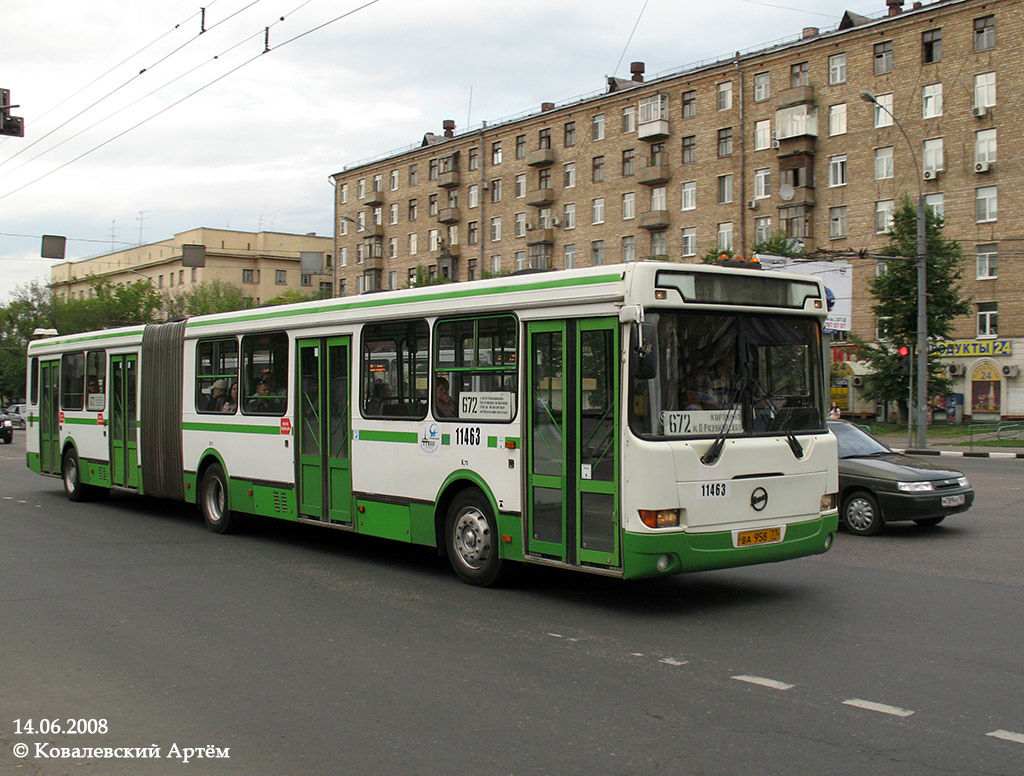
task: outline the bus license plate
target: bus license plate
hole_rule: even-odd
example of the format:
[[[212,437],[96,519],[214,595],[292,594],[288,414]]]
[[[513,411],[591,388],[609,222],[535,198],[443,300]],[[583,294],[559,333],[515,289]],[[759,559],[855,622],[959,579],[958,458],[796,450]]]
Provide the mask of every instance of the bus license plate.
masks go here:
[[[781,527],[773,527],[769,528],[737,532],[735,547],[743,547],[780,542],[782,539]]]
[[[947,507],[961,506],[965,503],[966,499],[964,494],[956,494],[958,495],[943,496],[941,499],[941,507]]]

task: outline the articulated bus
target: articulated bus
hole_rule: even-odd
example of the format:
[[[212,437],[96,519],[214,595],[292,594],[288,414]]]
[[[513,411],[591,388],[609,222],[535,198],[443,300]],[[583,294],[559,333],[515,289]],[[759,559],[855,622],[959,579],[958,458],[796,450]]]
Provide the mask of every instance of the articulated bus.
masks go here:
[[[446,554],[459,577],[474,585],[494,585],[515,562],[542,564],[631,579],[778,561],[825,552],[837,528],[837,448],[825,425],[824,286],[812,277],[745,269],[647,261],[629,264],[539,273],[309,302],[37,340],[29,346],[27,465],[40,474],[60,477],[72,502],[104,495],[113,489],[196,503],[213,532],[233,533],[254,515],[296,521],[433,547]]]

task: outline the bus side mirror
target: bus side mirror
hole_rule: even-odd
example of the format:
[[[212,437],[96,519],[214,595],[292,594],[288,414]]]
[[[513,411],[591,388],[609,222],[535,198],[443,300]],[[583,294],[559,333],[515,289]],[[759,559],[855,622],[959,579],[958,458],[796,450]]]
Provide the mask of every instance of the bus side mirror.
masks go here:
[[[650,380],[658,375],[658,352],[656,346],[656,326],[651,322],[642,321],[631,325],[630,342],[630,369],[632,379]]]

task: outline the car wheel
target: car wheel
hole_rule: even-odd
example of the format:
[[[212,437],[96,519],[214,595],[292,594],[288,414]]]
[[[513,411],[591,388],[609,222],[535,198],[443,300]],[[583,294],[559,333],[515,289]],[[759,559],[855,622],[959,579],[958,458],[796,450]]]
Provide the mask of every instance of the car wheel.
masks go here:
[[[458,576],[467,583],[478,586],[498,585],[507,574],[510,563],[501,558],[499,552],[499,537],[496,523],[489,502],[479,490],[466,490],[457,495],[448,511],[445,527],[445,544],[450,563]]]
[[[862,490],[854,492],[844,499],[841,515],[844,525],[849,532],[858,535],[868,536],[877,534],[884,528],[884,522],[876,499],[870,492]]]
[[[945,518],[945,516],[939,516],[939,517],[915,519],[913,522],[922,527],[931,527],[939,525]]]

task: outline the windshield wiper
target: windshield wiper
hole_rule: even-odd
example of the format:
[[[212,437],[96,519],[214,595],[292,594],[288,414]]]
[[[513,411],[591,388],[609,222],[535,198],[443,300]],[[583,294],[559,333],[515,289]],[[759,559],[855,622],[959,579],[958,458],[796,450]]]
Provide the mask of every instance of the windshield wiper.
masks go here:
[[[750,384],[755,393],[752,396],[752,403],[759,400],[766,403],[771,413],[773,419],[780,416],[778,409],[772,400],[768,392],[759,381],[755,380]],[[799,459],[803,457],[804,451],[800,443],[791,429],[785,428],[783,432],[790,447],[795,457]]]
[[[718,434],[712,444],[700,460],[705,465],[713,465],[719,458],[723,450],[726,436],[731,427],[734,414],[738,408],[742,406],[740,400],[742,396],[745,381],[741,379],[737,383],[735,393],[728,413]]]

